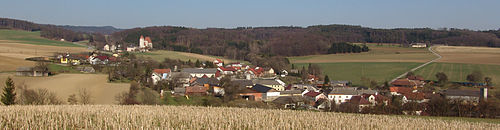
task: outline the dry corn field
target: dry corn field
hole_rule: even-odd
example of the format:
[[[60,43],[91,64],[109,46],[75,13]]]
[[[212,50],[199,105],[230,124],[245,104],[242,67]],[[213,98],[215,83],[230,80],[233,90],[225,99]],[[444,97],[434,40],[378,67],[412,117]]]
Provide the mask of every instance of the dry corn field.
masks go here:
[[[205,107],[175,106],[130,106],[108,105],[85,106],[71,105],[58,105],[54,106],[0,106],[0,128],[3,129],[500,129],[500,124],[481,123],[477,123],[461,121],[448,121],[432,119],[425,119],[394,116],[351,114],[321,112],[282,110],[253,109],[245,108]]]

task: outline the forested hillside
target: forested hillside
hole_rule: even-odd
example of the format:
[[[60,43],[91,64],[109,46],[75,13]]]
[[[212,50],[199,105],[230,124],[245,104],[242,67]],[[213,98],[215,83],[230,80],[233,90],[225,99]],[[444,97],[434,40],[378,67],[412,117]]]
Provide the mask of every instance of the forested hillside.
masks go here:
[[[59,25],[57,26],[65,29],[70,30],[77,32],[90,33],[97,33],[104,34],[106,35],[111,34],[115,32],[121,31],[123,29],[118,29],[112,26],[79,26],[63,25]]]
[[[291,56],[296,56],[316,54],[326,54],[333,43],[346,42],[391,43],[399,43],[403,46],[416,42],[421,42],[435,44],[500,47],[499,30],[483,31],[475,31],[460,29],[447,29],[435,30],[427,28],[405,29],[375,29],[358,26],[342,25],[320,25],[303,28],[301,27],[260,27],[254,28],[250,27],[230,29],[211,28],[205,29],[197,29],[181,27],[162,26],[158,27],[135,28],[114,33],[111,41],[121,44],[136,44],[140,35],[150,36],[155,44],[155,49],[164,49],[222,56],[237,59],[245,59],[248,54]]]
[[[76,32],[56,26],[57,25],[49,25],[39,24],[31,22],[20,20],[4,18],[0,18],[0,29],[16,29],[28,31],[40,31],[40,36],[50,39],[58,40],[63,39],[72,42],[84,40],[91,40],[95,39],[103,36],[99,34],[84,33],[80,32]],[[103,38],[101,41],[105,41]],[[100,35],[98,36],[95,35]]]

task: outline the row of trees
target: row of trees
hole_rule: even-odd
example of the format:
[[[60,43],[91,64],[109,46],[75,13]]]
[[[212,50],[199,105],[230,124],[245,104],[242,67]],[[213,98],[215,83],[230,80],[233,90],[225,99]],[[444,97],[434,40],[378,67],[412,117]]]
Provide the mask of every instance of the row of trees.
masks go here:
[[[328,52],[329,54],[344,53],[355,53],[368,52],[369,50],[368,45],[367,47],[364,43],[362,46],[346,43],[344,42],[342,43],[333,43],[329,49],[328,48]]]

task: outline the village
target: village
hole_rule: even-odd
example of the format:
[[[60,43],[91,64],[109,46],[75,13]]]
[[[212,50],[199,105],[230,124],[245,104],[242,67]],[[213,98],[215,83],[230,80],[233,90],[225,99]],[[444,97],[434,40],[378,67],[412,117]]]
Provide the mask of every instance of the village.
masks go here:
[[[204,62],[198,61],[194,63],[171,60],[180,63],[165,65],[161,64],[156,66],[148,64],[152,61],[145,60],[132,54],[147,52],[154,48],[150,38],[141,36],[139,42],[139,46],[133,46],[123,49],[118,46],[106,44],[102,50],[89,53],[71,54],[57,54],[52,57],[36,57],[26,59],[39,62],[36,67],[19,67],[16,72],[16,76],[47,76],[65,72],[66,71],[48,72],[47,64],[56,64],[62,66],[68,66],[82,73],[108,73],[110,82],[114,79],[138,82],[141,86],[151,88],[159,93],[159,99],[173,97],[189,99],[191,97],[208,96],[222,98],[230,97],[241,100],[250,101],[271,105],[280,109],[302,109],[328,111],[355,112],[369,113],[375,111],[379,107],[396,106],[403,114],[420,115],[429,115],[425,110],[431,100],[444,99],[451,101],[472,104],[477,104],[481,101],[487,100],[488,87],[479,87],[473,90],[463,90],[451,89],[436,91],[431,87],[437,87],[435,81],[426,80],[419,76],[410,73],[404,77],[376,88],[371,88],[364,86],[352,86],[351,81],[336,80],[323,77],[294,69],[275,70],[269,67],[260,67],[237,62],[227,63],[220,59]],[[130,76],[131,71],[135,69],[144,70],[144,74],[137,74]],[[128,65],[134,66],[134,69],[126,69],[119,67]],[[291,78],[302,79],[298,81],[282,80]],[[419,43],[414,46],[418,48],[426,46]],[[486,86],[483,84],[471,84],[475,86]],[[147,66],[142,68],[137,66]]]

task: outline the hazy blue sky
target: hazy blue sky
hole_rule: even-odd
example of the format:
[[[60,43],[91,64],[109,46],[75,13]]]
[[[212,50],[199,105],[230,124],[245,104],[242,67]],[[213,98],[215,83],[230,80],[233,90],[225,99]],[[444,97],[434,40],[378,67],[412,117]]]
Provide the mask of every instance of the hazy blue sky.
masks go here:
[[[64,25],[94,25],[98,26],[109,25],[121,28],[168,25],[192,27],[198,28],[215,27],[230,28],[242,26],[305,26],[323,24],[341,24],[358,25],[377,28],[396,28],[403,27],[408,28],[423,27],[438,28],[445,27],[464,28],[476,30],[496,29],[500,28],[500,0],[327,0],[208,0],[135,0],[131,1],[119,0],[1,0],[0,5],[0,17],[20,19],[41,23]]]

